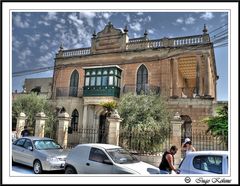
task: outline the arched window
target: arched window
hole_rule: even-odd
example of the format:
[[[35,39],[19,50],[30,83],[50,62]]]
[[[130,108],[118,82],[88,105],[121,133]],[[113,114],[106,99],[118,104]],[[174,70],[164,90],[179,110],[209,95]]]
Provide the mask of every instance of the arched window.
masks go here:
[[[77,110],[75,109],[72,113],[71,126],[73,131],[77,131],[78,129],[78,124],[79,114]]]
[[[140,94],[141,92],[145,93],[147,91],[148,81],[148,71],[146,67],[144,66],[146,65],[141,65],[138,70],[137,73],[137,85],[136,90],[137,94]]]
[[[70,96],[77,97],[78,93],[78,86],[79,78],[79,74],[77,70],[74,70],[71,76],[70,83],[69,97]]]

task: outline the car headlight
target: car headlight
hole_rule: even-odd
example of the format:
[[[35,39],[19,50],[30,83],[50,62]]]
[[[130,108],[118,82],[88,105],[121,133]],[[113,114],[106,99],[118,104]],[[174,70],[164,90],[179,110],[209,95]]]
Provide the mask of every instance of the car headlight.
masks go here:
[[[58,158],[54,157],[47,157],[46,161],[51,162],[58,162],[60,160]]]

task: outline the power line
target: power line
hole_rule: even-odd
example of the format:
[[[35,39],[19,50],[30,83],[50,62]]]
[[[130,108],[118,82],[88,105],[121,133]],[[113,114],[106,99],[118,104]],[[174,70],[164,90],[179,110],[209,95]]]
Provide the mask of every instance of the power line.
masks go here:
[[[13,74],[13,77],[23,76],[24,75],[28,75],[32,74],[39,73],[47,71],[53,70],[54,67],[52,66],[48,67],[47,67],[35,69],[27,70],[15,72],[11,73]]]
[[[208,33],[210,34],[226,26],[227,25],[229,24],[227,23],[225,24],[224,25],[217,28],[210,32]]]

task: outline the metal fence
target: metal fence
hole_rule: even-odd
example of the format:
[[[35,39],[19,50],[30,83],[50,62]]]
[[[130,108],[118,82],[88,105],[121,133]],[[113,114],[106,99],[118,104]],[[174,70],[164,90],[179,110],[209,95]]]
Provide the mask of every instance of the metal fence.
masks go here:
[[[75,146],[79,144],[86,143],[106,143],[107,137],[107,132],[104,130],[97,129],[91,128],[83,129],[81,128],[76,131],[71,132],[73,133],[68,134],[68,146],[69,148],[73,148]]]
[[[197,151],[208,150],[228,150],[227,138],[228,137],[223,134],[225,133],[222,133],[222,135],[215,137],[210,132],[208,133],[205,131],[192,131],[192,135],[191,140],[192,140],[192,144],[196,149]]]
[[[156,154],[160,152],[164,152],[164,151],[168,150],[171,145],[171,131],[170,130],[166,132],[165,132],[164,136],[159,136],[156,131],[147,131],[143,132],[135,131],[121,131],[120,134],[119,145],[124,148],[128,150],[132,153],[139,154]]]
[[[157,131],[147,131],[143,132],[135,130],[135,131],[128,131],[120,129],[119,138],[119,146],[120,146],[128,150],[132,153],[141,154],[156,154],[161,153],[169,149],[172,145],[172,131],[170,130],[155,132]],[[198,131],[191,131],[191,136],[188,137],[192,140],[192,144],[196,149],[197,151],[208,150],[228,150],[228,144],[222,141],[225,140],[226,142],[226,137],[223,136],[215,137],[210,133],[206,133],[206,131],[202,131],[196,130]],[[87,129],[78,129],[78,131],[74,131],[70,134],[68,134],[68,147],[71,148],[78,144],[87,143],[107,143],[107,138],[108,134],[107,130],[102,130],[89,128]],[[184,138],[180,136],[179,139],[182,143],[184,140]],[[180,149],[182,147],[177,147]]]

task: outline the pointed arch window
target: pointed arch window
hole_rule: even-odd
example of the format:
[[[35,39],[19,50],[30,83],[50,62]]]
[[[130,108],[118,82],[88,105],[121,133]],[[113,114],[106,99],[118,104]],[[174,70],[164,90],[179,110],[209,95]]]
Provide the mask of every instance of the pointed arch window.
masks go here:
[[[148,71],[146,67],[144,66],[146,65],[141,65],[138,70],[137,73],[137,83],[136,90],[137,94],[140,94],[141,92],[146,93],[148,84]]]
[[[79,114],[77,110],[75,109],[72,113],[71,126],[73,131],[77,131],[78,130],[78,126]]]
[[[79,74],[77,70],[74,70],[71,76],[70,81],[70,87],[69,96],[77,97],[78,93],[78,86],[79,78]]]

